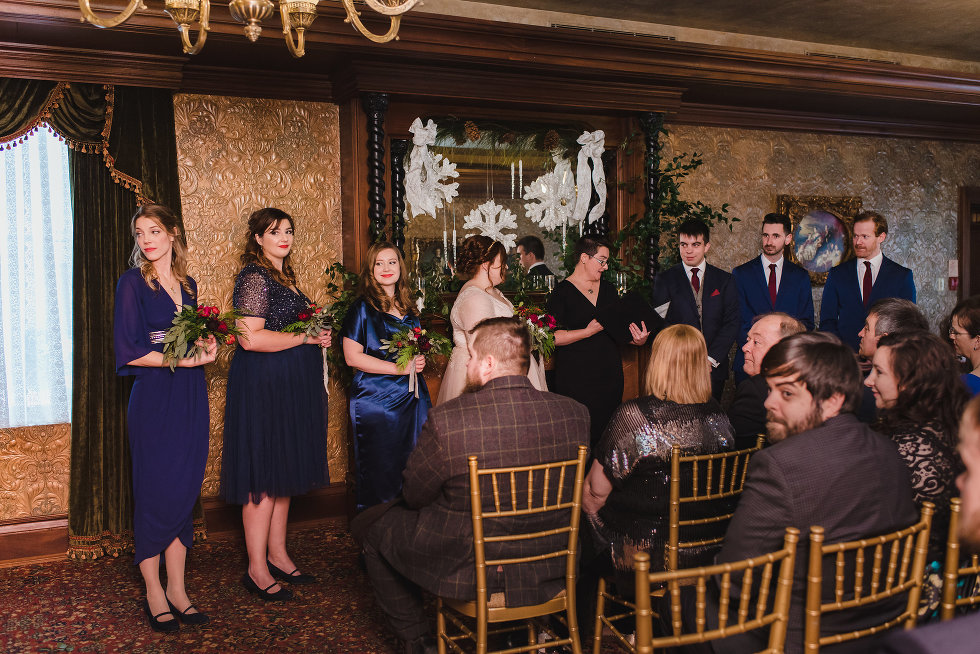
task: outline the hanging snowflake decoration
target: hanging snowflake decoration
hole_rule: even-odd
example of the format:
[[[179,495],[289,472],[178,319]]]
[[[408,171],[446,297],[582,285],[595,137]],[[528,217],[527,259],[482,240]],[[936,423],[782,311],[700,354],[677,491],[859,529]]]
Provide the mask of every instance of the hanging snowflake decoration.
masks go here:
[[[491,199],[470,212],[465,218],[463,229],[478,229],[480,234],[491,238],[502,243],[508,251],[516,246],[516,234],[504,234],[502,230],[506,228],[517,229],[516,215],[508,209],[496,204]]]
[[[526,215],[544,230],[556,229],[574,220],[573,212],[576,200],[575,176],[572,172],[571,162],[553,153],[555,164],[554,170],[542,175],[525,188],[524,199],[530,201],[525,205]]]
[[[426,214],[435,218],[437,209],[451,203],[458,194],[459,182],[443,183],[445,179],[458,177],[455,164],[450,162],[441,155],[432,153],[428,148],[436,142],[437,125],[430,119],[424,127],[420,119],[416,118],[409,129],[413,134],[413,149],[409,157],[405,179],[405,200],[411,216]]]

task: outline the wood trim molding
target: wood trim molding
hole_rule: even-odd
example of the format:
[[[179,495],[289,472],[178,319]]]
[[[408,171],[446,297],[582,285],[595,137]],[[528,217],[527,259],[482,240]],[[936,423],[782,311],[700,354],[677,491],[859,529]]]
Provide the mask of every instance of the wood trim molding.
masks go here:
[[[132,52],[114,52],[18,43],[0,42],[0,75],[8,77],[61,81],[114,84],[160,88],[178,89],[181,83],[186,57],[170,57]]]
[[[40,520],[23,519],[7,521],[0,525],[0,568],[61,560],[65,558],[68,547],[68,516],[54,516]],[[336,483],[294,498],[291,502],[289,524],[310,523],[333,517],[349,514],[346,484]],[[209,537],[222,537],[241,538],[241,506],[228,504],[218,498],[205,498],[202,500]]]

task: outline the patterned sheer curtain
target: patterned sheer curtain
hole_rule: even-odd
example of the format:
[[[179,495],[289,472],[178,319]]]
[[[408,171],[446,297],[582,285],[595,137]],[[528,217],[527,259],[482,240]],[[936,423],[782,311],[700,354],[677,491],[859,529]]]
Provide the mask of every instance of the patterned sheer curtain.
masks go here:
[[[71,422],[72,372],[72,264],[73,234],[67,145],[46,130],[40,130],[15,147],[0,151],[0,316],[0,428],[63,423]]]

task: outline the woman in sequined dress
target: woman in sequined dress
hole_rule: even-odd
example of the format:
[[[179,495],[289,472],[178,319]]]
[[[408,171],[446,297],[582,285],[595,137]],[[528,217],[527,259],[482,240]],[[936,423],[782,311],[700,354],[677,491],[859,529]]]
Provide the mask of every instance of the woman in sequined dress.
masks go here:
[[[701,332],[687,325],[674,325],[663,330],[654,340],[645,380],[646,397],[625,402],[615,411],[595,453],[595,460],[585,482],[583,507],[599,542],[609,543],[603,558],[615,569],[617,588],[624,594],[631,594],[633,553],[646,550],[651,555],[651,569],[662,569],[667,538],[670,459],[673,445],[679,444],[684,454],[707,454],[732,449],[734,432],[725,413],[711,395],[710,367],[705,342]],[[679,562],[681,567],[703,564],[714,552],[699,552]]]
[[[328,329],[313,339],[302,333],[284,333],[280,330],[298,320],[298,315],[312,303],[297,287],[290,257],[294,236],[293,218],[279,209],[266,208],[253,212],[248,221],[248,235],[241,261],[243,266],[235,281],[233,305],[244,317],[238,322],[243,332],[229,370],[225,413],[221,492],[227,502],[242,504],[248,568],[241,581],[244,587],[264,600],[287,600],[293,595],[277,581],[304,584],[315,582],[313,576],[301,573],[286,551],[286,525],[291,497],[328,483],[326,448],[327,397],[324,385],[321,347],[329,347],[332,339]]]
[[[874,394],[878,418],[873,427],[894,442],[909,471],[915,500],[919,506],[927,500],[935,505],[930,536],[926,581],[922,590],[923,617],[939,605],[942,571],[950,513],[950,499],[956,495],[956,478],[963,467],[956,449],[960,417],[970,393],[959,377],[953,352],[938,336],[917,329],[887,334],[879,340],[872,362],[872,369],[865,381]]]
[[[193,509],[199,495],[204,476],[209,442],[209,410],[203,365],[214,361],[217,346],[213,339],[199,342],[206,350],[198,357],[181,359],[173,372],[162,354],[164,334],[171,326],[176,308],[197,305],[196,281],[187,274],[186,244],[175,214],[163,205],[143,205],[135,214],[130,225],[135,241],[131,259],[133,267],[123,274],[116,287],[114,322],[114,351],[118,375],[135,377],[126,414],[132,464],[135,558],[147,588],[143,608],[154,631],[170,632],[179,630],[178,618],[187,624],[205,624],[209,618],[191,603],[184,586],[185,551],[193,545]],[[167,587],[164,591],[160,578],[160,556],[163,552],[167,570]]]

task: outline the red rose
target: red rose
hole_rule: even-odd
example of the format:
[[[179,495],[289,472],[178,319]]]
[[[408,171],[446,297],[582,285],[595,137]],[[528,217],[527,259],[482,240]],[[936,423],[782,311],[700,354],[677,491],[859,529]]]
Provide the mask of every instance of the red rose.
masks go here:
[[[311,318],[311,314],[307,311],[303,311],[298,314],[298,320],[301,321],[305,321],[310,319]]]
[[[400,349],[401,348],[403,347],[403,343],[399,341],[399,342],[396,343],[396,347]]]
[[[227,345],[228,344],[233,344],[237,341],[235,335],[228,335],[225,341]]]
[[[425,342],[420,344],[420,348],[422,352],[428,352],[431,348],[431,344],[427,341]]]
[[[219,321],[218,325],[217,327],[219,332],[223,334],[227,334],[228,332],[228,327],[225,321]]]
[[[420,334],[421,332],[422,331],[420,327],[416,327],[412,329],[415,334]]]

